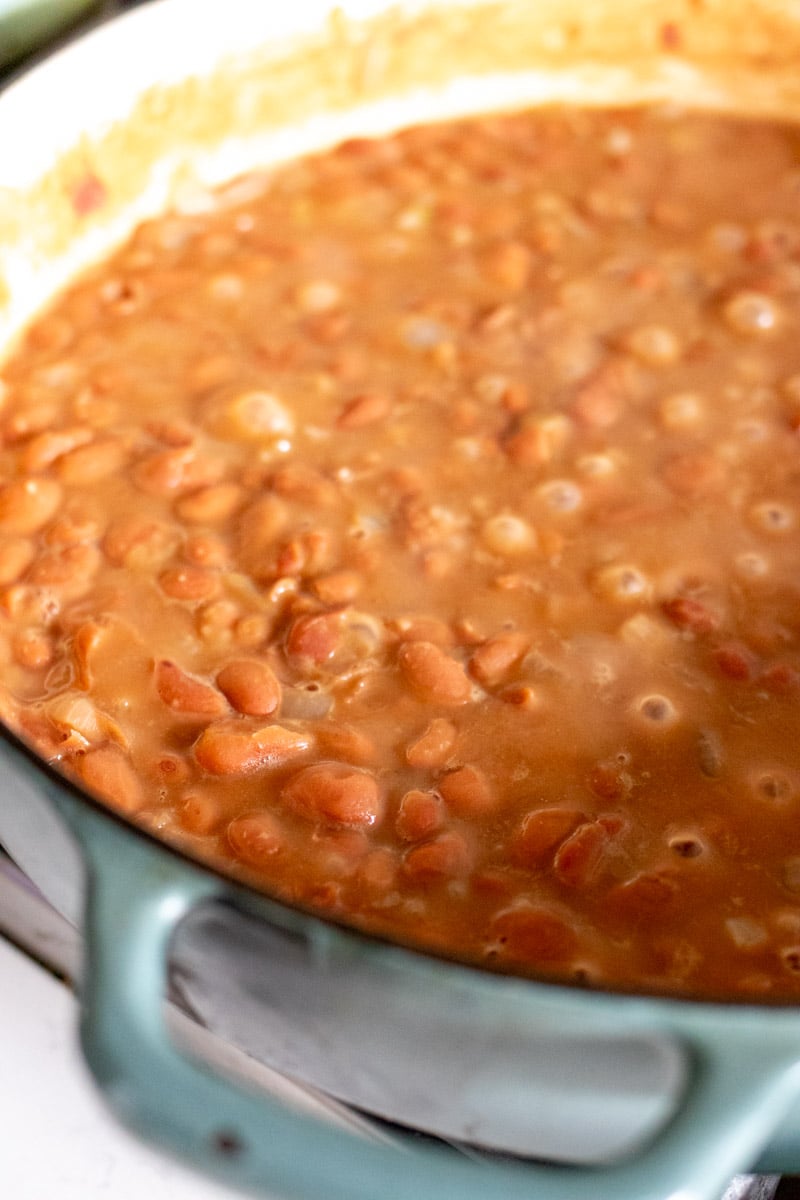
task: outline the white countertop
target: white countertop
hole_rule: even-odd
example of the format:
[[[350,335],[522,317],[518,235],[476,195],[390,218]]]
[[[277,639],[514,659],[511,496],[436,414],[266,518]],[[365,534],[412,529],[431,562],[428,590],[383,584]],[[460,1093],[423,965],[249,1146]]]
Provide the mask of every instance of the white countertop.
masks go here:
[[[77,1044],[77,1002],[69,988],[0,937],[0,1017],[2,1064],[0,1075],[0,1194],[10,1200],[234,1200],[238,1194],[204,1179],[137,1142],[108,1114],[85,1069]]]

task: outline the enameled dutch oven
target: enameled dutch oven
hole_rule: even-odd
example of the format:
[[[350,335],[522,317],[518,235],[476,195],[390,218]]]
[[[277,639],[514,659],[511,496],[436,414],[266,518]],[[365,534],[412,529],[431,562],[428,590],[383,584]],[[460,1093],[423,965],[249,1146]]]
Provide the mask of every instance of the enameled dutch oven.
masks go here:
[[[89,1064],[112,1105],[128,1124],[234,1184],[315,1200],[467,1200],[471,1197],[643,1200],[714,1200],[734,1173],[753,1168],[800,1171],[800,1015],[795,1009],[611,994],[502,977],[354,934],[227,880],[132,827],[71,786],[6,732],[0,740],[0,838],[43,892],[85,932],[82,1038]],[[282,7],[243,0],[159,0],[91,33],[16,82],[0,99],[0,353],[57,286],[167,204],[197,210],[215,181],[340,139],[449,115],[555,101],[618,105],[662,101],[800,118],[800,6],[793,0],[556,0],[462,0],[452,3],[312,0]],[[359,1139],[290,1110],[195,1061],[166,1031],[164,998],[168,991],[213,1031],[264,1062],[396,1123],[503,1152],[476,1162],[419,1138],[391,1146]]]

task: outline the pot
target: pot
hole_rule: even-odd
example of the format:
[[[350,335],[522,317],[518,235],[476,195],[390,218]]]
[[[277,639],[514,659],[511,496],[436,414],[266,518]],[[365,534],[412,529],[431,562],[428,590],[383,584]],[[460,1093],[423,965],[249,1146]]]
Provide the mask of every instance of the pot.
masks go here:
[[[502,1195],[571,1200],[603,1191],[618,1198],[713,1197],[742,1169],[800,1170],[800,1023],[795,1009],[602,993],[495,975],[372,939],[286,906],[193,861],[119,818],[52,770],[10,733],[0,739],[0,838],[47,897],[84,931],[81,1041],[94,1076],[119,1115],[133,1128],[235,1184],[318,1200]],[[334,9],[320,0],[286,9],[237,1],[161,0],[92,32],[15,83],[0,100],[0,350],[10,349],[24,323],[72,274],[120,241],[137,222],[169,205],[202,206],[208,186],[249,169],[360,134],[380,133],[422,120],[556,100],[615,106],[659,100],[800,119],[800,11],[776,0],[734,0],[723,7],[677,1],[665,22],[661,5],[644,0],[541,0],[534,10],[523,0],[406,1],[350,0]],[[167,993],[215,1032],[269,1065],[398,1124],[501,1152],[479,1164],[416,1138],[398,1148],[364,1142],[280,1106],[199,1063],[169,1035],[162,1003]]]

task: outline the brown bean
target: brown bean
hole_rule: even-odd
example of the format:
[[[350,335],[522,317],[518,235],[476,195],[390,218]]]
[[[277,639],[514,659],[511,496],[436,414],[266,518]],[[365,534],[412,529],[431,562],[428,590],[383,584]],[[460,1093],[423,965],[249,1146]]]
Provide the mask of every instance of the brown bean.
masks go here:
[[[511,840],[510,849],[511,857],[516,864],[529,869],[543,865],[550,860],[554,852],[585,818],[583,813],[573,809],[552,807],[533,810],[527,814],[520,827]]]
[[[302,616],[295,620],[290,629],[286,643],[286,654],[290,660],[300,665],[305,662],[319,667],[332,658],[341,643],[341,617],[339,613],[323,613]]]
[[[420,641],[404,643],[399,650],[398,661],[403,675],[412,688],[426,700],[448,706],[458,706],[468,703],[472,698],[472,685],[461,663],[452,658],[431,642]]]
[[[548,966],[565,962],[572,958],[577,947],[577,937],[575,932],[559,914],[549,909],[535,907],[531,905],[519,905],[499,913],[492,922],[492,932],[496,940],[494,946],[497,956],[531,967]]]
[[[92,544],[77,544],[48,552],[37,559],[29,569],[27,578],[31,584],[57,589],[62,598],[72,598],[81,595],[88,587],[97,573],[101,562],[100,551]]]
[[[0,546],[0,586],[11,583],[19,579],[34,558],[35,552],[34,544],[26,538],[18,537],[4,539]]]
[[[608,832],[599,822],[583,823],[561,844],[554,858],[554,872],[560,882],[570,888],[581,889],[590,885],[597,876],[608,841]]]
[[[112,565],[143,569],[156,567],[173,553],[180,536],[175,528],[156,519],[141,515],[134,514],[122,516],[112,521],[102,541],[103,552]]]
[[[521,659],[529,648],[530,638],[526,635],[519,633],[505,633],[490,639],[475,650],[470,660],[469,667],[471,673],[484,687],[492,687],[504,682],[511,670]]]
[[[212,571],[200,567],[186,566],[169,568],[159,576],[159,584],[163,592],[170,598],[192,602],[208,600],[218,594],[221,586],[219,576]]]
[[[324,604],[334,606],[350,603],[357,597],[363,586],[363,578],[358,572],[351,570],[340,570],[315,578],[312,585],[313,591]]]
[[[236,483],[220,483],[203,488],[184,496],[177,501],[175,511],[181,520],[193,524],[219,524],[228,520],[234,513],[241,503],[244,495],[243,489]]]
[[[492,810],[496,805],[498,796],[482,768],[469,764],[443,774],[437,782],[437,788],[451,812],[460,817],[474,817]]]
[[[301,816],[326,823],[359,826],[370,826],[379,822],[383,809],[383,795],[377,780],[371,773],[343,763],[330,761],[315,764],[300,771],[285,785],[281,793],[284,803]]]
[[[120,748],[108,745],[95,748],[76,758],[75,765],[78,774],[87,787],[101,796],[122,811],[132,813],[140,810],[145,798],[141,781],[130,761]]]
[[[56,482],[47,478],[27,478],[13,481],[0,487],[0,531],[12,534],[29,534],[38,531],[55,515],[62,502],[62,487]]]
[[[145,458],[136,464],[131,474],[132,479],[136,486],[149,495],[164,497],[175,496],[217,483],[225,469],[224,460],[199,454],[194,447],[179,447],[157,452]]]
[[[193,748],[196,761],[208,774],[224,776],[243,776],[259,769],[284,765],[306,752],[312,744],[312,738],[276,724],[254,729],[243,728],[241,722],[221,721],[209,725],[201,734]]]
[[[42,629],[24,629],[15,633],[12,639],[12,651],[15,661],[21,666],[29,670],[38,670],[43,669],[51,664],[55,655],[55,650],[53,639]]]
[[[168,660],[161,660],[155,663],[155,679],[156,689],[161,700],[173,711],[183,714],[210,717],[219,716],[227,710],[225,699],[214,687],[182,671],[175,663]]]
[[[259,867],[269,865],[274,858],[284,847],[285,837],[279,821],[272,812],[262,810],[245,814],[229,822],[226,833],[227,841],[238,858],[251,865]]]
[[[373,739],[365,732],[352,726],[325,722],[319,725],[316,731],[318,743],[321,753],[331,757],[361,766],[371,765],[379,760],[379,753]]]
[[[123,467],[128,457],[128,450],[120,440],[115,438],[106,438],[97,440],[75,449],[59,458],[56,467],[58,478],[65,484],[72,487],[80,486],[87,487],[118,473]]]
[[[238,659],[228,663],[218,672],[216,679],[217,685],[234,709],[243,714],[257,716],[266,716],[276,711],[281,701],[281,688],[278,679],[267,663],[257,659]]]
[[[26,473],[34,473],[46,470],[56,461],[64,455],[91,440],[93,435],[91,429],[81,426],[43,432],[35,436],[21,449],[18,462],[21,470]]]
[[[183,797],[178,813],[178,819],[181,827],[190,833],[202,836],[210,834],[219,824],[222,819],[222,808],[216,799],[206,793],[198,791],[192,791]]]
[[[434,718],[418,739],[406,747],[406,759],[412,767],[434,769],[445,765],[453,752],[457,739],[457,730],[453,722],[445,718]]]
[[[441,798],[434,793],[418,790],[411,790],[402,797],[395,822],[396,833],[403,841],[420,841],[438,832],[443,826],[445,819],[445,813]]]
[[[406,854],[403,864],[403,873],[416,883],[427,884],[438,883],[465,876],[469,871],[472,861],[472,856],[466,841],[462,835],[456,832],[444,832],[433,840],[414,847]]]

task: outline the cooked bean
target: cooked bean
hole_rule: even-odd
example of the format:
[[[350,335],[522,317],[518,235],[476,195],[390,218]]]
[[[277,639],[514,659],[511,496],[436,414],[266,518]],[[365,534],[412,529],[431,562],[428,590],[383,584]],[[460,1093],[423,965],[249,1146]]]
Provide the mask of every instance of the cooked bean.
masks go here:
[[[53,638],[42,629],[26,629],[17,633],[12,640],[12,650],[15,661],[21,666],[29,670],[40,670],[50,666],[55,656],[55,649]]]
[[[11,583],[20,578],[30,564],[35,554],[35,548],[33,542],[26,538],[18,537],[10,537],[0,542],[0,586]]]
[[[115,807],[127,813],[138,812],[145,800],[144,790],[138,775],[127,756],[119,748],[112,746],[101,746],[90,750],[76,759],[74,764],[78,774],[87,787],[107,800]]]
[[[457,832],[444,832],[434,839],[417,846],[408,851],[403,862],[403,873],[416,883],[431,884],[443,882],[465,876],[470,869],[472,857],[464,837]]]
[[[257,659],[236,659],[229,663],[219,671],[216,677],[217,686],[235,710],[246,715],[261,716],[269,715],[278,709],[281,699],[281,689],[279,681],[269,666],[264,662]]]
[[[219,483],[198,490],[180,498],[176,504],[176,513],[182,521],[194,524],[218,524],[228,520],[240,505],[243,497],[243,489],[236,483]]]
[[[549,909],[521,904],[496,915],[492,923],[494,953],[501,957],[524,963],[533,969],[570,961],[577,948],[577,935],[565,918]]]
[[[435,703],[451,706],[458,706],[468,703],[472,697],[472,686],[462,664],[452,658],[431,642],[407,642],[401,646],[398,656],[398,660],[402,673],[411,686],[424,698]]]
[[[371,773],[345,764],[331,761],[316,764],[303,769],[290,779],[281,792],[282,799],[289,808],[308,819],[336,825],[372,826],[379,821],[383,810],[383,797],[379,783]]]
[[[438,779],[437,788],[450,811],[459,817],[472,817],[488,812],[496,806],[497,794],[484,771],[473,765],[469,764],[447,772]]]
[[[275,856],[283,850],[285,843],[285,838],[279,822],[275,815],[267,810],[245,814],[229,822],[226,833],[228,842],[236,855],[246,863],[256,866],[268,865]]]
[[[284,765],[305,753],[313,743],[311,737],[276,724],[254,729],[245,728],[238,722],[213,722],[201,734],[194,746],[194,756],[198,764],[211,775],[242,777],[258,769]]]
[[[447,718],[434,718],[419,737],[406,747],[406,759],[411,766],[418,768],[435,769],[446,765],[455,747],[457,739],[457,727]]]
[[[162,660],[155,663],[155,681],[158,694],[162,701],[174,711],[183,714],[211,717],[218,716],[228,709],[223,697],[215,688],[183,671],[173,662]]]
[[[435,793],[415,789],[408,792],[402,797],[395,821],[395,828],[398,835],[403,841],[419,841],[439,831],[445,823],[445,811],[440,797]]]
[[[204,836],[213,832],[222,819],[222,809],[215,799],[206,793],[198,791],[192,791],[183,797],[178,812],[178,817],[181,827],[191,834]],[[229,840],[233,841],[228,830]]]
[[[10,534],[31,534],[39,530],[54,516],[62,502],[62,490],[58,482],[45,478],[28,478],[8,483],[0,487],[0,531]]]
[[[534,810],[528,813],[511,841],[511,851],[515,862],[524,867],[531,868],[544,865],[562,843],[584,821],[584,816],[579,810],[554,807]]]
[[[194,602],[208,600],[218,594],[220,587],[219,577],[215,572],[194,566],[182,566],[168,569],[159,576],[159,583],[162,590],[170,598]]]
[[[522,658],[529,647],[530,641],[528,635],[520,633],[509,633],[498,635],[486,641],[473,652],[469,666],[471,674],[485,687],[494,687],[503,682],[513,668]]]
[[[120,440],[112,438],[94,440],[63,455],[57,461],[57,474],[62,483],[72,487],[78,486],[88,487],[119,472],[123,468],[128,456],[127,448]]]

